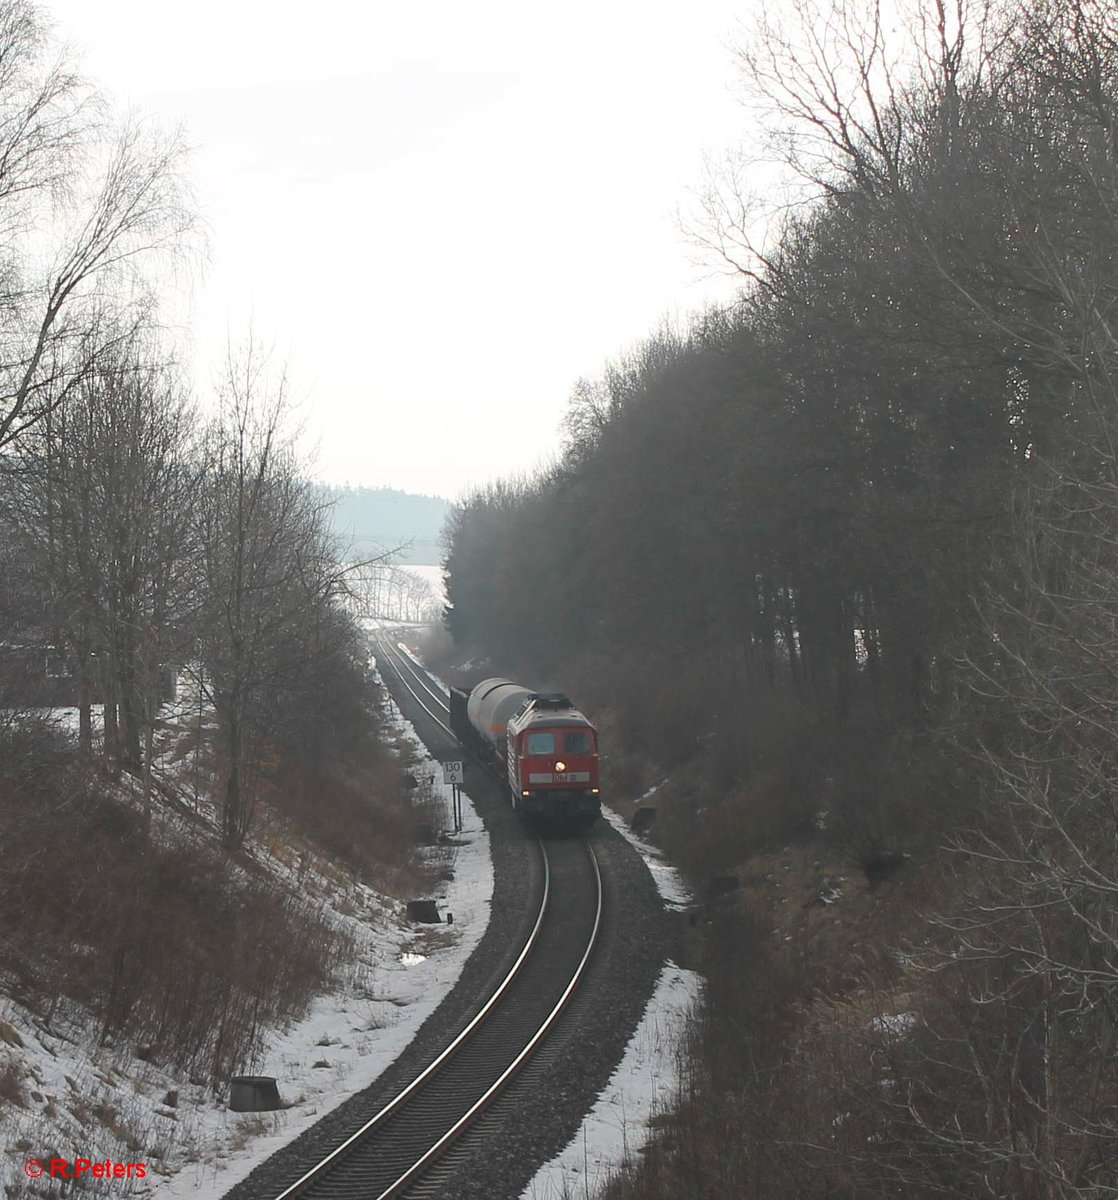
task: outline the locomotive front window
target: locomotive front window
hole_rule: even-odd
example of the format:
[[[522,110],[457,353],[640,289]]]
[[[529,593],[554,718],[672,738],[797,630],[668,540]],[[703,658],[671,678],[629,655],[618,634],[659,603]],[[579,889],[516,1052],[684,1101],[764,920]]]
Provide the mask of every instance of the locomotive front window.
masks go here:
[[[527,740],[526,753],[533,755],[551,755],[555,753],[555,735],[551,732],[529,732]]]
[[[568,755],[583,755],[591,753],[590,735],[584,730],[564,733],[564,753]]]

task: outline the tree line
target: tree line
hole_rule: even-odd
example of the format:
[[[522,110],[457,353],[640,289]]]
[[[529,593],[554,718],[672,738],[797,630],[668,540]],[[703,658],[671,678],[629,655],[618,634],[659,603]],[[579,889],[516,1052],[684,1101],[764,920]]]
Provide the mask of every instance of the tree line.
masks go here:
[[[762,18],[738,56],[750,104],[770,136],[764,155],[785,165],[779,203],[765,200],[771,177],[742,156],[714,174],[697,237],[743,276],[737,303],[661,330],[573,390],[563,455],[540,475],[482,488],[454,510],[447,530],[448,625],[456,640],[504,668],[584,697],[613,738],[615,761],[634,749],[658,776],[686,765],[692,789],[662,831],[695,870],[739,862],[746,851],[809,836],[822,807],[829,837],[865,865],[936,858],[943,884],[892,946],[796,978],[760,938],[753,962],[713,994],[696,1089],[715,1098],[659,1160],[659,1193],[647,1173],[630,1194],[724,1195],[731,1179],[749,1195],[1096,1196],[1118,1189],[1114,1038],[1115,724],[1118,362],[1118,32],[1112,7],[1089,0],[916,4],[903,24],[872,2],[795,0],[781,17]],[[909,1031],[883,1040],[865,1009],[821,995],[838,975],[861,1001],[902,986],[917,1010]]]
[[[829,719],[917,731],[928,716],[949,651],[978,630],[973,601],[1000,578],[1016,498],[1060,472],[1096,478],[1113,413],[1114,164],[1110,21],[1101,7],[1030,5],[1008,16],[932,4],[903,51],[889,47],[875,6],[796,4],[817,61],[786,31],[767,26],[742,61],[805,194],[758,248],[741,178],[722,182],[707,204],[712,223],[703,233],[752,280],[731,308],[700,313],[684,330],[666,327],[572,392],[564,454],[539,476],[484,487],[457,507],[447,528],[448,623],[455,636],[550,674],[584,675],[605,701],[624,707],[641,684],[717,673],[749,688],[786,688]],[[737,717],[732,694],[710,708]]]
[[[27,0],[0,0],[0,500],[0,599],[6,648],[47,647],[74,677],[83,753],[142,780],[145,810],[151,812],[153,744],[166,669],[172,665],[191,671],[215,713],[217,773],[225,841],[237,846],[250,827],[258,772],[287,754],[322,760],[362,720],[366,687],[361,633],[341,605],[345,577],[334,552],[327,501],[304,477],[289,433],[284,379],[255,343],[230,351],[202,414],[162,320],[155,294],[200,248],[181,143],[132,117],[122,122],[52,47],[46,16]],[[95,748],[93,706],[103,715],[103,734]]]
[[[186,671],[213,709],[224,838],[236,846],[249,830],[260,764],[295,754],[324,759],[361,717],[365,688],[363,636],[345,609],[346,572],[336,559],[326,506],[304,475],[284,428],[283,382],[269,377],[265,356],[252,345],[229,357],[214,417],[200,419],[177,370],[150,335],[135,333],[118,341],[29,427],[6,457],[3,484],[6,552],[18,567],[6,589],[14,638],[32,638],[66,660],[77,690],[80,745],[92,757],[94,708],[104,717],[96,752],[109,772],[128,771],[143,781],[145,808],[150,812],[153,741],[169,666]]]

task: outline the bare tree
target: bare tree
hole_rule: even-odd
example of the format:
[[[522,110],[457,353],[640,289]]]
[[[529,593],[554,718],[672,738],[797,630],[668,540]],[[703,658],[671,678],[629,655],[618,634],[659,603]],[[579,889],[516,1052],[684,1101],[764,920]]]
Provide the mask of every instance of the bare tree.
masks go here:
[[[314,632],[321,616],[344,589],[344,570],[337,565],[326,531],[325,506],[313,486],[300,475],[293,447],[282,426],[287,412],[284,378],[271,376],[266,355],[251,343],[239,356],[230,350],[219,392],[222,410],[207,434],[204,479],[197,509],[197,530],[201,550],[199,640],[203,672],[201,682],[212,701],[219,726],[223,776],[223,833],[228,845],[239,845],[248,831],[253,814],[255,780],[269,730],[269,708],[285,681],[299,674],[314,651]]]
[[[374,560],[366,560],[349,566],[347,587],[352,596],[354,614],[358,616],[417,623],[434,620],[438,618],[438,604],[431,588],[427,581],[403,567],[384,561],[392,556],[387,552]]]
[[[129,273],[139,258],[154,250],[176,248],[195,223],[181,175],[184,150],[179,138],[162,136],[132,117],[114,128],[96,95],[62,59],[51,59],[47,22],[40,9],[26,0],[1,0],[0,5],[0,449],[17,438],[63,397],[101,347],[85,335],[95,322],[96,294],[113,278]]]
[[[173,369],[151,337],[134,334],[118,337],[113,352],[103,354],[20,442],[17,511],[26,559],[37,578],[49,638],[54,646],[69,654],[79,691],[80,741],[88,753],[92,749],[91,698],[96,689],[104,703],[106,764],[144,774],[146,792],[150,784],[150,758],[161,665],[184,652],[185,609],[193,600],[188,567],[191,502],[194,491],[190,446],[193,418]]]

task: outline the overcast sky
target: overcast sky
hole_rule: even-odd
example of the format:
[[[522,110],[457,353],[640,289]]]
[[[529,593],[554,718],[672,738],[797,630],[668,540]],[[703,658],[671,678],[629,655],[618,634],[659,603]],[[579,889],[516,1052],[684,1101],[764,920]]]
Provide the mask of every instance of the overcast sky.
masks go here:
[[[745,134],[746,115],[733,98],[732,43],[742,7],[725,0],[693,0],[688,5],[578,0],[553,9],[507,0],[413,4],[327,0],[290,7],[254,0],[202,0],[176,7],[145,0],[45,0],[61,36],[80,54],[86,72],[120,103],[184,128],[193,150],[191,176],[209,232],[210,263],[192,301],[198,384],[204,386],[229,332],[239,341],[250,326],[288,364],[322,478],[455,496],[473,484],[534,465],[553,453],[572,383],[651,330],[666,313],[680,314],[730,294],[731,282],[697,265],[675,217],[701,183],[704,150],[717,154]]]

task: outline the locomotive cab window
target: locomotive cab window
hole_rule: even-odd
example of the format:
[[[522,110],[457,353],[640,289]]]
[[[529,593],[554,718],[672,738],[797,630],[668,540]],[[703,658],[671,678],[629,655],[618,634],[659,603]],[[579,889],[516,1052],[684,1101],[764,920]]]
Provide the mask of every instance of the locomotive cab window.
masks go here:
[[[555,753],[555,737],[553,732],[530,732],[527,738],[526,753],[533,755],[550,755]]]
[[[582,755],[591,753],[590,735],[587,731],[582,730],[564,733],[564,753],[568,755]]]

